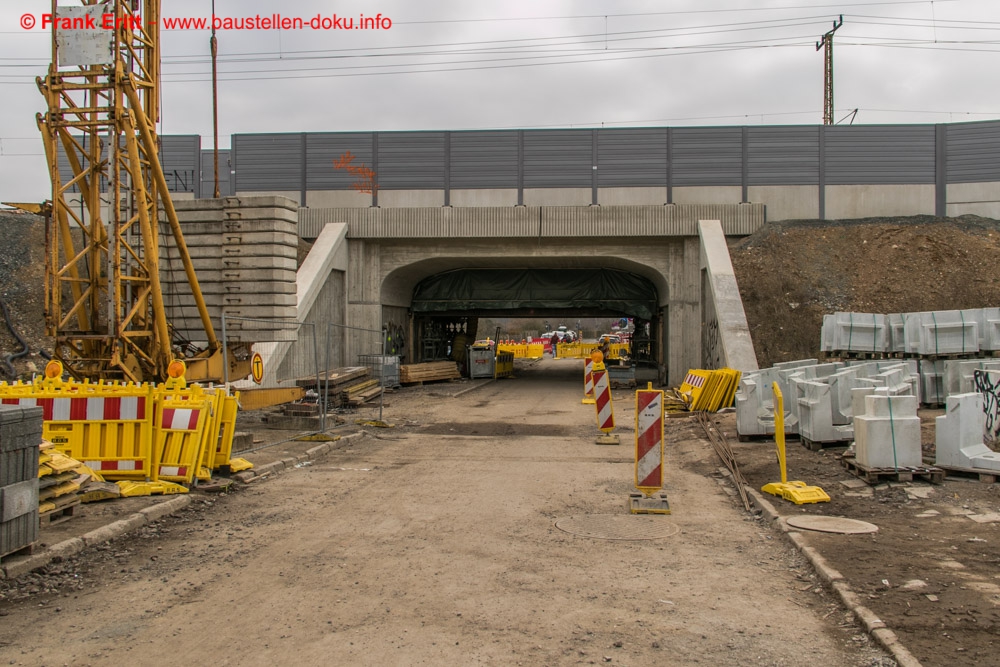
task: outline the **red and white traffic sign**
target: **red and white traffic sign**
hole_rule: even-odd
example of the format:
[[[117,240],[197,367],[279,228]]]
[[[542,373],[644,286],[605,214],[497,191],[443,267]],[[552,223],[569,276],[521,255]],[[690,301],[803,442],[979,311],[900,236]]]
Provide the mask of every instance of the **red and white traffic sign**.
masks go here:
[[[602,364],[595,364],[593,372],[593,378],[595,389],[595,404],[597,416],[597,427],[606,434],[613,430],[615,426],[613,408],[608,373]]]
[[[663,487],[664,417],[663,412],[663,391],[654,389],[650,388],[636,391],[636,414],[635,487],[648,496],[658,491]]]
[[[593,366],[593,360],[588,357],[584,359],[584,396],[582,400],[582,404],[592,404],[595,402],[594,393]]]

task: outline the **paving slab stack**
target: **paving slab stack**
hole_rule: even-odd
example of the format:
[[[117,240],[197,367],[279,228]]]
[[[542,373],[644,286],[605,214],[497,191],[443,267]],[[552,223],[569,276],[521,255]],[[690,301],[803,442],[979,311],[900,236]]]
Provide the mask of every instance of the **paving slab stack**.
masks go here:
[[[223,312],[227,315],[227,336],[231,341],[258,342],[289,339],[290,331],[275,320],[293,321],[296,317],[297,231],[297,205],[293,200],[278,196],[255,196],[174,201],[183,233],[216,334],[221,337]],[[198,313],[185,271],[167,223],[161,220],[160,274],[168,320],[181,335],[193,341],[201,341],[204,337]],[[237,317],[252,318],[256,321],[233,319]]]
[[[38,505],[38,481],[39,447],[42,440],[42,408],[0,405],[0,558],[29,546],[38,539],[39,522]]]

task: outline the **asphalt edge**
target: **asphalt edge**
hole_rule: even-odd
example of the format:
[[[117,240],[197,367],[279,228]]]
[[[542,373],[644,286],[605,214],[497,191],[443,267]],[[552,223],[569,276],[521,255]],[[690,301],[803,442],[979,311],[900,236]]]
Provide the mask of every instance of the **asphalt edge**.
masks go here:
[[[175,496],[81,535],[46,547],[37,553],[12,558],[9,562],[0,562],[0,579],[15,579],[46,566],[59,559],[75,555],[90,547],[107,542],[186,508],[193,502],[193,493]],[[258,481],[287,468],[292,468],[330,452],[334,443],[364,436],[364,431],[342,436],[337,440],[322,443],[295,457],[289,457],[236,474],[231,478],[244,483]]]
[[[881,647],[890,653],[900,667],[921,667],[921,663],[906,649],[897,636],[873,611],[861,604],[860,598],[851,588],[841,573],[829,565],[825,559],[812,547],[807,544],[802,533],[789,526],[771,503],[753,488],[743,485],[745,489],[762,515],[775,524],[810,563],[820,577],[839,598],[843,606],[852,613]],[[734,482],[728,470],[722,469],[723,474]]]

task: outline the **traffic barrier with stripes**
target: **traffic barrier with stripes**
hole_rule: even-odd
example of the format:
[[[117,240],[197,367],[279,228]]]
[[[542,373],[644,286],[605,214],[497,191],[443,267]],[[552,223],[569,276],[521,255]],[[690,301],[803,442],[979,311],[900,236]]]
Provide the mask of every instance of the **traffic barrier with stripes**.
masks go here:
[[[608,373],[603,363],[595,362],[593,372],[595,391],[595,403],[598,429],[605,433],[610,433],[615,427],[613,406]]]
[[[155,420],[156,428],[156,439],[154,445],[155,462],[153,480],[161,479],[189,485],[198,473],[206,442],[207,426],[211,423],[213,398],[203,394],[193,393],[189,395],[171,394],[158,401]]]
[[[594,392],[595,394],[593,375],[593,362],[592,358],[588,357],[584,359],[584,396],[582,400],[582,404],[595,404]]]
[[[709,370],[693,369],[689,370],[679,390],[691,411],[698,411],[715,412],[723,408],[732,406],[741,375],[739,371],[727,368],[715,370]]]
[[[635,487],[647,496],[651,496],[663,487],[664,415],[664,391],[654,390],[650,384],[646,389],[636,390],[636,416]]]
[[[238,394],[230,397],[224,388],[205,390],[197,385],[188,386],[183,376],[184,364],[176,360],[171,365],[175,374],[163,385],[62,380],[63,369],[61,363],[53,361],[46,367],[44,379],[33,383],[0,383],[0,403],[38,407],[43,409],[43,437],[53,443],[58,451],[80,461],[110,480],[146,483],[162,479],[189,484],[195,479],[210,480],[211,471],[227,467],[230,472],[253,467],[248,461],[231,458],[238,408]]]
[[[558,356],[561,358],[587,358],[591,356],[593,352],[599,349],[600,345],[596,343],[588,343],[575,342],[571,343],[558,343]],[[628,357],[630,353],[630,346],[626,343],[618,343],[609,345],[609,350],[608,359],[619,359]]]
[[[40,407],[43,411],[43,438],[52,442],[57,451],[81,462],[110,480],[148,479],[152,469],[153,400],[152,387],[148,385],[116,385],[64,382],[57,376],[33,385],[0,385],[0,403]]]

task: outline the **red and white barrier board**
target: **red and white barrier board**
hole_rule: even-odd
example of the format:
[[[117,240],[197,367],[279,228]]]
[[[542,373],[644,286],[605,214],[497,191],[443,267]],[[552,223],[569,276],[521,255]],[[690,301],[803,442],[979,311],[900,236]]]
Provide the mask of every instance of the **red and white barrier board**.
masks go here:
[[[663,410],[663,391],[650,389],[636,390],[636,414],[635,487],[649,496],[663,488],[664,415]]]
[[[600,430],[607,433],[613,430],[615,426],[612,400],[608,372],[604,369],[603,364],[598,364],[593,371],[593,377],[595,392],[595,403],[597,418],[597,425]]]
[[[595,402],[594,396],[593,361],[590,357],[584,358],[584,396],[582,402],[585,404],[590,404]]]

